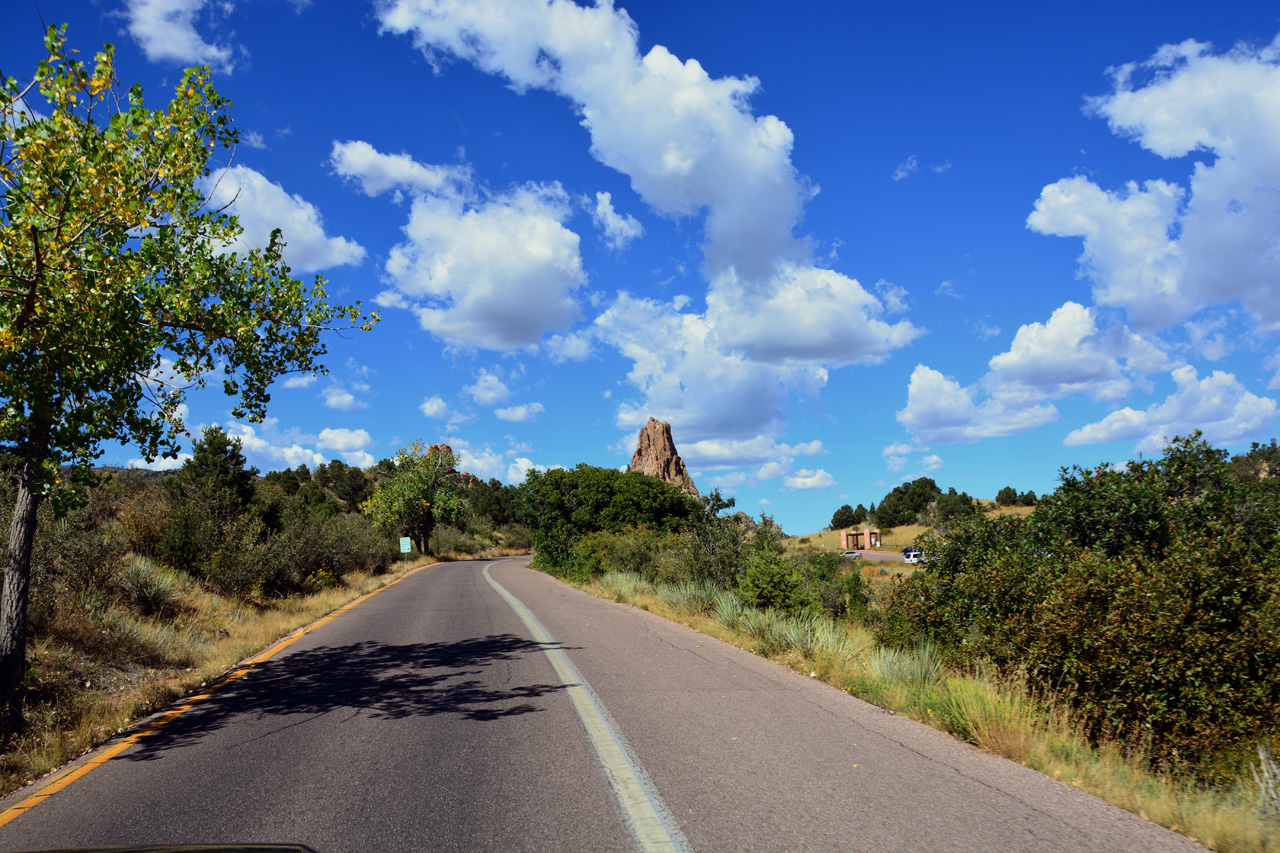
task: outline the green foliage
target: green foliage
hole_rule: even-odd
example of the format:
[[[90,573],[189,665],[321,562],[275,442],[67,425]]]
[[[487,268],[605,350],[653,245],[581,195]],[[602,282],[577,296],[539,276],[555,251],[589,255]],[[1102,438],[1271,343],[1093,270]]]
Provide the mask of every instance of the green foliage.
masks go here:
[[[361,469],[353,466],[347,466],[341,476],[335,480],[332,489],[336,497],[343,502],[346,507],[353,510],[371,497],[374,488],[374,484]]]
[[[477,519],[486,519],[488,524],[499,528],[519,521],[522,516],[522,507],[523,493],[519,487],[502,484],[495,477],[486,482],[479,481],[463,488],[463,492],[470,507],[472,516]]]
[[[655,478],[641,474],[593,467],[582,464],[573,470],[555,469],[544,472],[530,471],[521,487],[526,521],[532,532],[536,566],[556,574],[567,571],[572,567],[574,542],[582,536],[599,531],[619,533],[630,527],[648,527],[656,531],[673,532],[685,528],[694,516],[694,503],[677,488]]]
[[[232,416],[257,420],[264,417],[269,385],[282,373],[323,371],[324,333],[336,325],[371,327],[358,309],[330,306],[321,277],[309,285],[291,277],[278,230],[264,250],[225,252],[241,234],[237,220],[209,206],[202,187],[216,149],[233,150],[238,138],[229,116],[230,103],[214,89],[208,67],[185,71],[166,109],[145,109],[140,85],[118,92],[113,49],[107,45],[87,67],[66,44],[65,30],[50,26],[45,37],[46,53],[27,88],[11,77],[0,83],[0,406],[0,450],[18,457],[18,488],[6,558],[0,629],[0,703],[8,731],[20,727],[29,578],[39,507],[47,499],[60,517],[81,500],[104,441],[137,445],[148,459],[177,456],[184,394],[220,372],[225,393],[238,398]]]
[[[1264,479],[1270,477],[1280,476],[1280,445],[1274,437],[1268,445],[1254,442],[1248,452],[1232,458],[1230,465],[1232,473],[1238,478]]]
[[[1016,504],[1018,499],[1018,493],[1012,486],[1006,486],[997,493],[995,500],[996,504],[1000,506],[1011,506]]]
[[[694,515],[681,537],[680,560],[683,576],[693,579],[709,581],[724,589],[733,588],[743,568],[744,541],[746,530],[737,516],[728,516],[724,513],[736,506],[733,498],[725,498],[716,489],[696,502]]]
[[[499,526],[496,530],[502,546],[507,549],[516,550],[528,550],[532,548],[532,533],[526,525],[516,522]]]
[[[918,513],[923,513],[942,492],[932,478],[920,477],[910,483],[901,484],[888,493],[874,511],[875,521],[880,528],[891,528],[916,523]]]
[[[853,518],[852,522],[854,526],[864,525],[867,522],[869,514],[868,510],[861,502],[854,510]]]
[[[255,480],[257,469],[247,467],[240,439],[230,438],[219,425],[204,428],[202,436],[193,446],[191,458],[186,460],[176,474],[165,481],[165,487],[169,494],[181,499],[197,493],[210,494],[220,492],[225,493],[229,504],[235,507],[237,512],[245,510],[256,495]]]
[[[566,578],[578,582],[610,572],[622,572],[636,574],[651,582],[657,580],[659,575],[658,560],[659,554],[674,547],[677,540],[673,534],[661,533],[643,527],[629,529],[624,532],[596,531],[580,537],[573,542],[572,549],[573,561],[565,574]]]
[[[934,520],[936,524],[945,524],[957,518],[977,514],[979,505],[965,492],[957,493],[954,488],[949,488],[947,493],[937,496],[934,507]]]
[[[430,553],[429,546],[432,531],[436,524],[459,524],[467,504],[459,491],[456,458],[445,445],[425,446],[423,442],[414,440],[397,453],[395,474],[375,486],[372,496],[361,505],[361,511],[369,517],[378,529],[389,532],[407,534],[421,553]]]
[[[103,441],[136,443],[148,458],[176,454],[180,425],[177,415],[187,388],[204,386],[212,374],[222,372],[226,392],[240,397],[233,416],[260,418],[265,410],[268,384],[283,372],[320,370],[315,359],[326,351],[322,334],[336,318],[367,326],[357,309],[329,306],[322,278],[308,285],[289,276],[278,231],[266,250],[222,253],[241,233],[236,220],[208,206],[201,187],[216,149],[234,149],[238,136],[229,116],[230,103],[215,90],[207,67],[184,72],[166,109],[145,109],[139,85],[121,94],[114,73],[114,50],[108,45],[89,66],[74,57],[61,30],[51,26],[44,40],[48,53],[27,90],[10,77],[0,93],[0,395],[0,439],[33,464],[30,486],[41,494],[56,493],[61,464],[72,463],[83,480]],[[173,364],[167,376],[160,372],[162,351]]]
[[[927,639],[949,658],[966,664],[988,659],[1007,672],[1023,672],[1038,688],[1052,690],[1069,701],[1093,736],[1123,736],[1148,747],[1151,758],[1173,767],[1189,767],[1211,777],[1237,759],[1260,733],[1276,734],[1280,684],[1280,482],[1235,474],[1223,454],[1196,436],[1172,440],[1161,459],[1133,461],[1122,468],[1064,469],[1059,489],[1041,500],[1035,513],[1025,519],[969,517],[921,539],[929,560],[925,571],[895,585],[887,599],[877,627],[882,640],[902,648]]]
[[[750,555],[748,564],[740,579],[738,588],[739,594],[745,604],[761,609],[772,608],[782,612],[794,613],[814,609],[817,605],[796,566],[779,554],[768,551],[758,551]]]
[[[143,615],[173,617],[180,609],[177,596],[180,588],[176,577],[172,572],[159,568],[145,557],[134,556],[127,563],[117,579],[117,585],[125,601]]]
[[[268,559],[258,585],[264,593],[279,595],[324,585],[348,572],[359,571],[378,573],[386,570],[398,556],[398,548],[390,538],[374,530],[368,519],[354,514],[343,513],[330,516],[296,515],[287,527],[266,543]]]
[[[437,555],[456,554],[470,555],[479,553],[493,547],[493,541],[446,524],[437,526],[433,529],[430,539],[430,552]]]
[[[833,515],[828,529],[837,530],[841,530],[849,528],[857,524],[855,513],[854,509],[850,505],[846,504],[838,508]]]

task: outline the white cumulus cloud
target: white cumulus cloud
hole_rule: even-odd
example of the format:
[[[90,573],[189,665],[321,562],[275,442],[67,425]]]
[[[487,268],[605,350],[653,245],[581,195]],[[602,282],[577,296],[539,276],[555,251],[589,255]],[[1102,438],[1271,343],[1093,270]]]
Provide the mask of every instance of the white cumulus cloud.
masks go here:
[[[457,197],[421,196],[413,198],[405,241],[392,248],[385,269],[424,329],[453,346],[508,351],[536,344],[545,333],[568,328],[581,313],[574,294],[586,281],[579,252],[579,236],[564,226],[571,213],[567,196],[559,185],[525,185],[472,206]]]
[[[1118,191],[1106,190],[1082,177],[1061,180],[1045,188],[1027,225],[1042,233],[1084,238],[1081,272],[1092,280],[1097,302],[1124,308],[1134,326],[1144,332],[1179,322],[1204,305],[1239,301],[1264,329],[1280,329],[1280,290],[1274,286],[1280,271],[1280,206],[1274,202],[1280,179],[1280,37],[1262,49],[1242,45],[1216,54],[1209,45],[1192,41],[1163,46],[1149,60],[1113,68],[1113,92],[1088,100],[1089,109],[1106,119],[1114,133],[1134,140],[1158,157],[1176,159],[1199,153],[1184,186],[1161,180],[1131,181]]]
[[[495,416],[501,420],[520,423],[532,421],[539,414],[545,411],[543,404],[536,402],[522,404],[510,407],[494,409]]]
[[[289,193],[279,184],[246,166],[234,166],[205,178],[204,188],[214,208],[230,205],[228,212],[237,215],[244,233],[225,250],[241,252],[253,247],[266,247],[273,229],[279,228],[286,245],[283,259],[294,268],[308,273],[335,266],[360,264],[367,251],[357,243],[342,237],[330,237],[325,234],[321,215],[316,207],[298,195]]]
[[[510,391],[498,374],[482,367],[473,385],[465,386],[463,390],[470,395],[476,403],[487,406],[505,401],[510,395]]]
[[[344,452],[363,450],[372,445],[372,437],[365,429],[326,428],[321,430],[316,443],[316,448]]]
[[[598,228],[602,231],[609,246],[616,250],[623,250],[634,240],[643,235],[644,231],[643,226],[634,216],[618,214],[613,207],[611,193],[599,191],[596,195],[596,206],[593,212],[593,220]]]
[[[1136,450],[1149,453],[1161,451],[1169,439],[1201,429],[1206,440],[1217,445],[1236,443],[1249,436],[1261,433],[1271,422],[1277,410],[1277,401],[1255,395],[1244,388],[1234,375],[1216,370],[1208,377],[1200,379],[1192,366],[1183,366],[1171,371],[1177,389],[1163,402],[1153,405],[1142,411],[1127,407],[1114,411],[1102,420],[1071,432],[1063,442],[1069,446],[1115,441],[1137,440]]]
[[[420,164],[406,153],[396,154],[380,153],[365,141],[334,142],[331,151],[331,164],[339,175],[358,184],[365,194],[372,197],[391,190],[403,190],[419,193],[434,193],[464,191],[472,179],[470,167]]]
[[[196,30],[196,19],[208,4],[219,9],[222,4],[217,3],[209,4],[207,0],[127,0],[124,12],[128,22],[128,30],[150,61],[166,61],[186,64],[209,65],[225,73],[232,70],[234,49],[227,45],[216,45],[205,40]]]
[[[799,469],[794,475],[787,477],[784,481],[787,488],[793,490],[818,490],[830,488],[836,484],[834,477],[824,470],[820,469],[813,470],[809,469]]]

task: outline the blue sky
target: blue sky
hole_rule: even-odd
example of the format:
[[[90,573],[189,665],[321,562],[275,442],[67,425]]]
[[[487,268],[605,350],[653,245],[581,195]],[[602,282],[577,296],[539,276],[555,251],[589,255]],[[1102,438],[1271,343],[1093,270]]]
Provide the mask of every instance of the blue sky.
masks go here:
[[[749,513],[769,512],[791,533],[820,529],[839,505],[876,502],[896,483],[922,475],[986,498],[1003,486],[1050,492],[1060,466],[1124,461],[1194,429],[1235,452],[1274,435],[1280,376],[1280,16],[1273,2],[1047,4],[654,2],[582,7],[566,0],[410,0],[329,4],[279,0],[49,0],[11,4],[0,39],[0,69],[26,76],[38,62],[43,20],[63,23],[83,54],[115,43],[122,82],[142,82],[149,106],[164,104],[185,65],[211,64],[243,137],[207,192],[235,202],[249,245],[281,226],[295,274],[324,274],[336,301],[359,301],[383,314],[374,332],[329,338],[329,375],[277,381],[265,423],[237,423],[213,390],[189,396],[188,427],[217,423],[241,438],[250,461],[264,471],[335,458],[366,466],[414,438],[451,443],[471,473],[518,483],[530,467],[626,464],[646,418],[666,419],[700,489],[720,488]],[[103,462],[128,465],[138,451],[111,447]]]

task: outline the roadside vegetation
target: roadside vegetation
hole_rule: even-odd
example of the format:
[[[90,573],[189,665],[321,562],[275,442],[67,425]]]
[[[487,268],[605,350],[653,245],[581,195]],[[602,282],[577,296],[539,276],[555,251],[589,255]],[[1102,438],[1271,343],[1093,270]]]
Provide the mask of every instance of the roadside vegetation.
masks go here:
[[[191,457],[176,472],[98,471],[104,483],[85,492],[80,505],[58,519],[51,504],[43,504],[33,546],[26,668],[23,683],[24,726],[5,740],[0,756],[0,796],[22,786],[110,738],[122,728],[203,685],[286,634],[399,577],[412,568],[455,556],[527,553],[530,531],[519,522],[519,492],[510,486],[458,476],[445,477],[451,523],[433,525],[428,544],[435,557],[400,553],[398,538],[410,528],[378,521],[362,509],[383,485],[405,475],[396,460],[386,459],[366,471],[335,460],[310,470],[304,465],[260,476],[246,464],[239,440],[212,426],[196,441]],[[12,507],[16,491],[9,477],[0,475],[0,503]]]
[[[556,500],[546,501],[537,477],[527,495],[536,551],[534,565],[605,596],[675,618],[1072,784],[1220,850],[1280,850],[1276,754],[1280,728],[1280,481],[1270,475],[1280,460],[1274,441],[1233,460],[1195,436],[1175,439],[1160,458],[1062,471],[1058,490],[1014,511],[957,513],[920,530],[914,541],[930,558],[921,569],[883,574],[881,568],[783,537],[767,516],[746,523],[717,492],[667,515],[656,492],[647,501],[636,497],[625,474],[589,469],[554,473]],[[643,525],[627,527],[616,508],[638,501]],[[937,519],[937,487],[933,503],[916,508],[917,518]]]

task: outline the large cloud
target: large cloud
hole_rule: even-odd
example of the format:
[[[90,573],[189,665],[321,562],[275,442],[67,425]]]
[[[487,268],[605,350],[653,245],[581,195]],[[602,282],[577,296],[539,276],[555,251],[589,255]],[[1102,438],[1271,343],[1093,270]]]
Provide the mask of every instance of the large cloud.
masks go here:
[[[1014,434],[1032,429],[1056,419],[1059,413],[1051,403],[1021,401],[1011,404],[994,397],[979,403],[975,402],[976,390],[962,386],[956,381],[925,365],[916,365],[909,382],[907,406],[896,414],[896,419],[915,435],[926,442],[949,443],[973,442],[981,439]]]
[[[1167,367],[1168,359],[1155,345],[1121,326],[1114,326],[1104,331],[1097,327],[1095,311],[1072,301],[1055,310],[1046,323],[1033,322],[1022,326],[1016,334],[1010,350],[995,356],[989,362],[990,371],[984,379],[984,387],[1002,397],[1018,397],[1034,400],[1058,398],[1072,394],[1084,394],[1096,400],[1114,401],[1126,397],[1133,387],[1132,374],[1140,377]]]
[[[1118,324],[1100,330],[1096,310],[1068,301],[1043,322],[1024,324],[1015,335],[1010,349],[991,358],[988,372],[970,388],[925,365],[917,365],[909,383],[907,407],[897,413],[897,419],[922,441],[943,443],[966,442],[1027,431],[1057,419],[1058,410],[1050,401],[1076,395],[1113,403],[1127,397],[1135,387],[1150,388],[1149,374],[1170,369],[1175,363],[1158,344]],[[904,453],[885,453],[891,471],[905,467]]]
[[[787,401],[789,389],[813,394],[827,382],[826,369],[801,365],[784,368],[752,361],[739,353],[727,352],[720,345],[713,325],[702,315],[680,313],[673,305],[623,294],[595,320],[596,334],[635,363],[627,378],[643,395],[642,401],[625,401],[619,406],[617,422],[624,429],[640,428],[652,416],[671,423],[689,442],[710,439],[745,439],[779,433],[784,417],[782,408]]]
[[[1275,400],[1257,396],[1246,390],[1233,374],[1217,371],[1200,380],[1194,367],[1182,366],[1172,371],[1171,375],[1177,388],[1166,400],[1141,411],[1126,407],[1113,412],[1102,420],[1071,432],[1063,442],[1069,446],[1115,441],[1137,440],[1136,451],[1157,453],[1174,436],[1189,434],[1197,429],[1202,430],[1206,440],[1216,444],[1231,444],[1262,431],[1274,417],[1277,407]]]
[[[539,87],[562,94],[576,103],[592,140],[591,152],[605,164],[629,176],[635,190],[660,212],[681,217],[707,211],[707,255],[711,276],[734,266],[740,275],[753,279],[769,276],[775,259],[795,249],[791,232],[811,191],[789,160],[793,136],[785,124],[774,116],[753,117],[746,102],[760,84],[755,78],[711,78],[695,59],[682,62],[660,45],[640,57],[637,28],[626,12],[607,4],[585,8],[567,0],[441,0],[437,2],[383,2],[379,14],[384,30],[411,34],[417,46],[435,60],[450,56],[463,58],[490,73],[506,77],[517,88]]]
[[[559,183],[520,185],[503,194],[482,195],[472,182],[469,168],[422,165],[403,154],[385,155],[363,142],[335,143],[330,160],[338,174],[358,184],[367,195],[407,191],[413,196],[409,219],[404,229],[406,240],[391,249],[385,269],[396,290],[379,296],[379,304],[410,309],[418,316],[421,327],[452,346],[467,349],[484,348],[505,351],[534,346],[548,332],[568,329],[581,313],[574,292],[587,282],[579,250],[579,236],[564,225],[573,212],[567,195]]]
[[[273,229],[279,228],[286,245],[283,258],[291,267],[308,273],[335,266],[358,264],[365,258],[366,250],[357,243],[342,237],[328,237],[324,232],[322,217],[316,207],[298,195],[289,193],[280,185],[247,166],[235,166],[205,178],[205,189],[214,208],[229,206],[229,212],[238,216],[243,232],[237,240],[226,248],[230,251],[244,251],[251,247],[266,247]]]
[[[760,85],[755,78],[712,78],[695,59],[681,60],[659,44],[641,56],[636,25],[624,11],[608,3],[588,7],[562,0],[386,0],[377,11],[384,31],[407,34],[437,67],[458,58],[508,80],[517,91],[537,86],[571,100],[591,138],[591,153],[604,164],[628,176],[635,191],[654,211],[670,217],[704,217],[704,271],[708,284],[705,314],[696,314],[623,295],[595,321],[596,338],[613,345],[636,363],[629,378],[643,396],[619,406],[618,425],[633,429],[653,413],[698,436],[736,439],[779,434],[788,394],[814,392],[826,382],[826,367],[879,361],[922,333],[908,321],[885,322],[882,304],[853,279],[814,264],[809,241],[794,234],[804,206],[816,190],[792,165],[792,131],[778,117],[753,115],[748,101]],[[609,227],[612,198],[597,217]]]
[[[1046,186],[1027,225],[1043,233],[1084,238],[1081,271],[1092,279],[1098,303],[1124,307],[1138,330],[1155,330],[1186,318],[1201,306],[1239,300],[1264,329],[1280,329],[1280,290],[1274,286],[1280,271],[1280,156],[1280,37],[1262,50],[1241,46],[1216,56],[1208,45],[1192,41],[1162,47],[1150,60],[1113,69],[1114,92],[1090,100],[1089,107],[1107,120],[1113,131],[1131,138],[1158,156],[1171,159],[1199,153],[1185,188],[1164,181],[1130,182],[1120,191],[1106,191],[1081,176]]]

